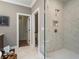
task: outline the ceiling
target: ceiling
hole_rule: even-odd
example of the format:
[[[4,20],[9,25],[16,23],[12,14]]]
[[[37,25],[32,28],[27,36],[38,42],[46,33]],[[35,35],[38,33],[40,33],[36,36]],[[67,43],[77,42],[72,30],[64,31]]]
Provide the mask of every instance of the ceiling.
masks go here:
[[[10,3],[19,5],[28,7],[32,7],[36,1],[37,0],[1,0],[1,1]]]
[[[0,0],[1,1],[10,3],[19,5],[28,7],[32,7],[36,1],[37,0]],[[59,2],[64,5],[65,5],[70,1],[72,0],[54,0]]]

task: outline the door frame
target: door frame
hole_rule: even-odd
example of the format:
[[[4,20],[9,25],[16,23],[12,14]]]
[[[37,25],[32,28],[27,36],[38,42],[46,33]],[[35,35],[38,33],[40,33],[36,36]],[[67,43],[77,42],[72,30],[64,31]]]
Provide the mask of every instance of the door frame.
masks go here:
[[[17,40],[16,45],[17,43],[17,48],[19,48],[19,15],[27,16],[30,17],[30,46],[31,44],[31,15],[30,14],[20,13],[16,13],[17,17],[17,30],[16,28],[17,32]]]
[[[41,45],[40,40],[40,9],[38,8],[35,10],[34,11],[32,14],[32,21],[33,21],[32,25],[33,29],[33,35],[32,33],[33,37],[33,42],[32,46],[35,47],[35,15],[38,11],[38,51],[40,54],[40,43]]]

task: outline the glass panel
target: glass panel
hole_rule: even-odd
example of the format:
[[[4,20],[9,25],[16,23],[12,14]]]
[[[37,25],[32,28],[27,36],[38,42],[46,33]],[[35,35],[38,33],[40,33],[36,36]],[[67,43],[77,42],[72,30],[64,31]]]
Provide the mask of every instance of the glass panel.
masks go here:
[[[74,0],[67,1],[61,0],[63,1],[59,0],[46,0],[45,5],[45,55],[46,59],[73,59],[71,58],[75,59],[79,59],[79,15],[78,17],[79,13],[79,6],[78,8],[79,3],[78,3],[79,1],[78,0],[74,1]]]

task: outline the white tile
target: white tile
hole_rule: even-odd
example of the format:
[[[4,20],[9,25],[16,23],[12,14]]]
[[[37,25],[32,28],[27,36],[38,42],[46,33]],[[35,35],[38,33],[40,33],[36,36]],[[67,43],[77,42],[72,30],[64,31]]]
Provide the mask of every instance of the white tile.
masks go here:
[[[16,49],[17,59],[39,59],[39,56],[36,48],[33,48],[29,46],[25,47],[23,47]]]
[[[79,54],[76,53],[72,51],[66,49],[62,49],[60,50],[59,50],[55,52],[51,52],[47,58],[48,59],[79,59]]]

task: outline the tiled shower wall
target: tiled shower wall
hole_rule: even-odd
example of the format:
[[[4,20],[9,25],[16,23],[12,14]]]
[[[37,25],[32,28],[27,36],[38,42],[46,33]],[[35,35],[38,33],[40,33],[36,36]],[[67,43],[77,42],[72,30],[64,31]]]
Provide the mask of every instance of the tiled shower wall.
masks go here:
[[[72,50],[79,53],[79,0],[71,0],[71,1],[67,3],[67,4],[64,8],[64,44],[65,48]]]
[[[52,52],[57,50],[63,48],[64,43],[63,45],[64,42],[63,37],[63,24],[62,26],[63,21],[62,23],[63,19],[62,17],[63,15],[63,6],[60,4],[62,3],[60,3],[55,0],[47,0],[46,7],[46,51],[48,52]],[[53,21],[56,20],[58,21],[58,26],[56,27],[54,26]],[[61,10],[57,13],[57,17],[56,14],[55,9]],[[56,29],[58,30],[56,34],[54,31]],[[47,52],[47,54],[48,54],[48,53]]]
[[[60,49],[63,48],[69,49],[78,53],[79,53],[79,0],[71,0],[66,3],[66,5],[64,5],[57,0],[58,1],[54,0],[47,0],[46,7],[46,48],[47,54],[49,51],[49,53]],[[59,9],[61,11],[59,12],[57,18],[55,15],[55,9]],[[53,24],[53,21],[56,20],[58,21],[58,25],[56,28]],[[55,28],[59,29],[58,30],[58,31],[56,34],[54,31]]]

